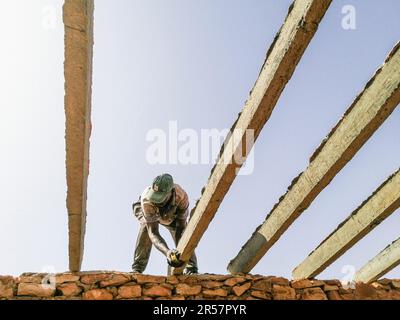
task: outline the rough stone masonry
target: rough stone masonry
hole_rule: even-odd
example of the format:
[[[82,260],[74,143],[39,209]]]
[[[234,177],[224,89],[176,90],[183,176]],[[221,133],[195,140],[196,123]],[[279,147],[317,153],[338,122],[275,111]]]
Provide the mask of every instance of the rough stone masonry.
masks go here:
[[[352,288],[346,288],[337,280],[302,280],[290,281],[282,277],[251,275],[215,275],[209,274],[190,276],[172,276],[168,277],[115,272],[82,272],[78,273],[67,273],[52,275],[45,274],[25,273],[18,277],[6,276],[0,276],[0,300],[126,300],[284,300],[360,300],[371,299],[400,300],[400,280],[394,280],[384,279],[370,284],[358,283]]]

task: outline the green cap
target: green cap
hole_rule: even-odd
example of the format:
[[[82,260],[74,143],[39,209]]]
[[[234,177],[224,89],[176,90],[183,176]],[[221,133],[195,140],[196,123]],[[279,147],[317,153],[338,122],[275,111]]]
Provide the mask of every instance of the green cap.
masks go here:
[[[158,176],[154,179],[154,180],[151,187],[148,192],[147,196],[149,200],[153,203],[158,204],[160,204],[166,201],[172,190],[174,185],[173,178],[170,174],[163,174]]]

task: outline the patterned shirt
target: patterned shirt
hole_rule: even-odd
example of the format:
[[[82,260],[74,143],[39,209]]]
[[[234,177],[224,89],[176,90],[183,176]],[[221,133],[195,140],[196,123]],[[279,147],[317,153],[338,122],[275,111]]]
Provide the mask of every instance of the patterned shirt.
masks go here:
[[[140,198],[140,206],[134,206],[134,213],[141,223],[151,223],[158,222],[164,225],[169,225],[177,219],[182,220],[186,220],[188,216],[189,199],[187,194],[179,184],[175,184],[172,192],[171,199],[163,207],[159,207],[149,201],[146,197],[148,191],[151,186],[147,187],[143,192]]]

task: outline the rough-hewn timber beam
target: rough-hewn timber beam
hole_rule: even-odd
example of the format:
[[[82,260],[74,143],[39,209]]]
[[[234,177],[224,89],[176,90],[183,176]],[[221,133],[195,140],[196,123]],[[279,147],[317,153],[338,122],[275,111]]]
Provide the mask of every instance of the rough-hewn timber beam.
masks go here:
[[[356,273],[354,279],[356,282],[360,282],[369,283],[379,279],[380,278],[400,264],[400,238],[399,238],[387,247],[358,271]]]
[[[287,229],[329,183],[336,175],[352,158],[356,153],[392,112],[400,101],[400,43],[391,52],[383,65],[375,74],[338,123],[310,159],[310,163],[306,170],[294,180],[286,193],[273,208],[262,225],[258,227],[251,237],[232,261],[228,264],[228,270],[232,273],[249,272]]]
[[[293,279],[301,279],[314,277],[320,273],[336,260],[357,242],[370,232],[387,217],[400,207],[400,171],[398,171],[388,179],[359,207],[344,221],[339,225],[337,229],[326,238],[301,264],[294,269],[293,274]]]
[[[191,219],[178,246],[182,260],[187,261],[203,235],[235,178],[240,165],[234,155],[241,153],[242,159],[247,157],[253,144],[246,144],[247,130],[253,130],[255,140],[270,116],[280,95],[293,73],[304,52],[316,31],[319,24],[330,4],[331,0],[322,1],[318,0],[296,0],[291,6],[285,21],[269,50],[258,79],[253,88],[241,114],[232,129],[235,133],[234,137],[228,140],[212,172],[208,182],[195,208]],[[180,273],[181,269],[171,271],[175,273]]]
[[[94,5],[93,0],[65,0],[63,8],[63,17],[65,29],[65,60],[64,64],[65,86],[66,146],[67,202],[69,233],[69,267],[71,271],[79,271],[83,257],[86,216],[87,184],[89,165],[89,140],[91,128],[90,118],[91,114],[92,59],[93,53],[93,15]]]

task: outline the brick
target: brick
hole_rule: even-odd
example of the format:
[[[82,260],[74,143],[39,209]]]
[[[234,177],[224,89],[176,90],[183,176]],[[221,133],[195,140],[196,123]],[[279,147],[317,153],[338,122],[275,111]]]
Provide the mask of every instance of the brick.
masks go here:
[[[273,285],[288,286],[290,286],[290,281],[282,277],[268,276],[270,277],[266,277],[266,280],[270,280]]]
[[[11,285],[12,286],[15,282],[14,278],[11,276],[0,276],[0,284],[1,284],[9,286]]]
[[[0,299],[3,298],[4,298],[8,299],[13,297],[14,296],[13,287],[15,282],[13,277],[11,276],[0,276]]]
[[[223,286],[223,283],[222,282],[212,281],[204,281],[206,282],[201,282],[201,284],[204,288],[211,289],[219,288]]]
[[[159,285],[156,285],[144,290],[143,291],[145,296],[156,297],[168,297],[172,295],[172,293],[170,289],[163,287]]]
[[[204,290],[203,293],[204,297],[227,297],[228,294],[226,290],[221,288],[220,289],[210,290]]]
[[[167,283],[163,283],[159,285],[165,288],[169,288],[168,289],[172,290],[176,287],[172,285]]]
[[[377,299],[377,290],[371,285],[363,283],[358,283],[356,284],[355,295],[355,299],[360,300],[370,300]]]
[[[315,287],[311,288],[305,288],[302,294],[302,299],[305,300],[328,300],[328,299],[323,291],[320,287]]]
[[[271,295],[262,291],[252,291],[251,294],[251,296],[259,299],[266,300],[271,300]]]
[[[384,284],[376,282],[375,282],[371,284],[375,289],[380,290],[390,290],[391,288],[392,287],[388,284]]]
[[[263,279],[265,280],[259,280],[252,284],[252,289],[254,290],[261,291],[265,291],[271,293],[272,291],[272,284],[271,280],[267,280]]]
[[[191,296],[200,294],[202,287],[201,285],[191,286],[190,286],[186,284],[178,284],[178,286],[176,288],[176,292],[178,295],[187,296]]]
[[[246,281],[246,278],[242,277],[236,277],[228,279],[224,282],[224,285],[232,287],[238,284],[240,284]]]
[[[83,294],[83,300],[113,300],[113,295],[108,290],[104,289],[93,289],[88,291]]]
[[[394,280],[391,282],[391,286],[395,289],[400,289],[400,280]]]
[[[393,300],[400,300],[400,292],[398,291],[390,291],[390,299]]]
[[[290,287],[278,285],[273,285],[273,299],[276,300],[294,300],[296,297],[296,293],[294,289]]]
[[[110,279],[104,280],[100,282],[100,287],[117,286],[122,285],[130,281],[130,279],[128,276],[121,274],[114,274],[116,275],[112,275]]]
[[[32,283],[41,284],[43,277],[43,276],[36,274],[29,274],[25,275],[21,275],[18,279],[18,282],[21,283]]]
[[[194,285],[198,284],[199,280],[197,277],[192,275],[193,276],[186,276],[183,280],[182,278],[181,282],[189,285]]]
[[[339,289],[339,293],[342,294],[353,294],[354,292],[354,290],[350,288],[344,287],[340,287]]]
[[[40,297],[44,298],[51,297],[55,294],[55,289],[50,287],[49,286],[36,283],[20,283],[18,286],[18,290],[17,295],[22,296],[27,296]]]
[[[324,284],[324,282],[317,280],[301,279],[303,280],[295,280],[291,282],[291,284],[292,288],[297,289],[304,289],[314,287],[323,286]]]
[[[344,300],[353,300],[355,299],[354,294],[355,293],[346,293],[344,294],[340,294],[340,295],[343,301]]]
[[[56,284],[61,284],[69,282],[74,282],[79,281],[80,277],[76,275],[68,274],[60,274],[55,276]]]
[[[99,282],[107,279],[111,277],[111,275],[106,273],[100,273],[98,274],[86,274],[82,276],[81,275],[80,281],[81,283],[86,284],[95,284]]]
[[[340,287],[342,286],[342,284],[339,280],[333,279],[329,279],[331,280],[324,280],[324,283],[327,285],[334,285]]]
[[[341,296],[339,295],[338,291],[328,291],[327,294],[327,298],[330,300],[342,300]]]
[[[324,285],[323,290],[324,291],[326,292],[331,291],[335,291],[339,290],[339,287],[335,285]]]
[[[246,291],[250,289],[251,285],[251,282],[248,282],[242,285],[238,285],[232,288],[232,290],[236,296],[242,296]]]
[[[140,284],[150,283],[154,283],[158,284],[165,283],[166,277],[162,276],[157,276],[147,275],[137,274],[133,276],[133,279],[136,279],[137,283]]]
[[[0,299],[3,298],[8,298],[6,299],[12,298],[14,294],[13,292],[13,288],[12,286],[0,284]]]
[[[200,274],[202,275],[188,276],[179,276],[179,279],[191,277],[192,278],[197,279],[197,281],[222,281],[222,282],[232,277],[231,275],[224,275],[206,274]]]
[[[118,294],[121,298],[126,299],[138,298],[139,297],[142,295],[142,290],[140,285],[131,285],[129,286],[121,286],[118,290]]]
[[[77,296],[81,294],[82,290],[76,283],[63,283],[56,288],[60,291],[61,291],[63,296],[70,297]]]

